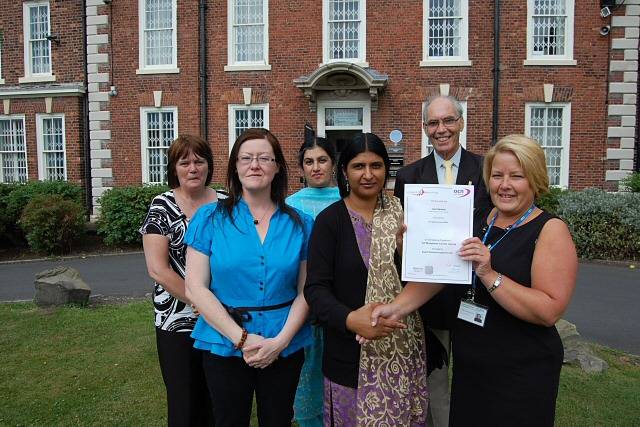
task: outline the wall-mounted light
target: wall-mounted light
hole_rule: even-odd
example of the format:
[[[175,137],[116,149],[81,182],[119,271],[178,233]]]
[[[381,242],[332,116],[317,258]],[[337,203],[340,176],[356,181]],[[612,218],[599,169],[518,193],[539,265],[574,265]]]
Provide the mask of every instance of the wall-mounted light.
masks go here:
[[[610,25],[604,25],[606,26],[602,26],[599,31],[600,35],[605,36],[609,34],[611,30],[611,29]]]
[[[117,89],[116,86],[110,86],[110,91],[108,92],[109,96],[114,97],[118,95]]]
[[[58,45],[60,44],[61,40],[59,35],[57,34],[49,34],[46,38],[47,40],[52,41]]]
[[[611,15],[611,9],[607,6],[605,6],[601,8],[600,13],[601,17],[605,18]]]

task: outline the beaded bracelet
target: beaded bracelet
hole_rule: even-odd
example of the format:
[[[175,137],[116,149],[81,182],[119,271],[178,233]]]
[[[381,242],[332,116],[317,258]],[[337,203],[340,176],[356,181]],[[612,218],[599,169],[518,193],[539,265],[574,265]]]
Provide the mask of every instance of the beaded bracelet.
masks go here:
[[[243,327],[241,337],[239,341],[235,346],[236,349],[241,351],[246,341],[248,335],[248,331],[244,328]]]

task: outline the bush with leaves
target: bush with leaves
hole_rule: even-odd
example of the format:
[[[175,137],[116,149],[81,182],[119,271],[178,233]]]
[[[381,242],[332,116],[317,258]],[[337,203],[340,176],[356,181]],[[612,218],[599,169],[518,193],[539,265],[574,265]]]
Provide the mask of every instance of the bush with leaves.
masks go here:
[[[559,203],[559,199],[562,195],[568,191],[563,189],[559,187],[551,187],[548,192],[541,195],[536,201],[536,206],[552,214],[556,214],[558,209]]]
[[[25,207],[18,223],[25,233],[27,241],[31,249],[38,252],[45,252],[49,254],[69,252],[73,243],[83,234],[85,225],[85,213],[82,205],[72,200],[68,200],[58,194],[41,194],[33,196]]]
[[[621,184],[627,189],[625,190],[636,193],[640,193],[640,172],[634,172],[621,180]]]
[[[80,185],[73,183],[62,181],[29,181],[31,182],[16,184],[4,184],[0,185],[0,211],[2,214],[0,221],[0,236],[4,244],[8,242],[12,245],[23,245],[25,237],[18,225],[19,220],[25,207],[36,195],[51,195],[56,194],[61,196],[65,200],[70,200],[82,205],[84,200],[84,190]]]
[[[640,259],[640,202],[640,193],[610,193],[597,189],[587,189],[579,192],[564,192],[560,198],[557,214],[566,221],[571,231],[579,256],[583,258],[615,260],[635,260]]]
[[[102,196],[100,200],[101,207],[100,212],[100,218],[98,222],[98,233],[104,238],[104,242],[109,245],[125,245],[138,244],[142,241],[138,231],[146,215],[152,199],[157,195],[169,189],[164,185],[154,185],[152,186],[137,186],[119,187],[108,190]]]
[[[6,235],[14,229],[16,221],[12,221],[10,217],[7,213],[7,200],[8,196],[15,188],[17,184],[0,184],[0,212],[2,212],[2,215],[0,215],[0,237],[4,241],[6,241],[7,237]]]

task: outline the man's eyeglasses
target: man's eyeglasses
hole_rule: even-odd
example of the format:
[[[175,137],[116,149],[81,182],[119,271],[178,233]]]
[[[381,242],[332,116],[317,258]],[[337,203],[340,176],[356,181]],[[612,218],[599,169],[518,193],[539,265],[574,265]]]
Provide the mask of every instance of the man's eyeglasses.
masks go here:
[[[249,155],[241,155],[236,159],[240,165],[247,166],[252,164],[253,160],[257,160],[260,166],[265,166],[275,161],[276,160],[268,155],[251,156]]]
[[[431,129],[436,129],[439,125],[441,122],[445,127],[449,128],[454,127],[458,121],[461,117],[462,116],[457,116],[459,117],[447,117],[441,120],[430,120],[425,123],[426,126]]]

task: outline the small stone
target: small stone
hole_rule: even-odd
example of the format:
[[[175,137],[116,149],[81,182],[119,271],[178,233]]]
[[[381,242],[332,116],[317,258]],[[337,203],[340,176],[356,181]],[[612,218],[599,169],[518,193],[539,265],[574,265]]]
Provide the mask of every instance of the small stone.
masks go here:
[[[52,269],[46,270],[36,274],[35,286],[36,292],[34,299],[35,304],[42,307],[51,306],[58,306],[68,304],[75,304],[86,305],[88,301],[91,290],[89,286],[82,280],[78,271],[72,268],[60,266]]]
[[[583,341],[575,325],[561,318],[556,324],[556,326],[562,341],[564,349],[564,358],[563,363],[571,365],[579,365],[584,372],[591,373],[597,373],[605,371],[608,367],[607,363],[595,355],[590,345]]]

